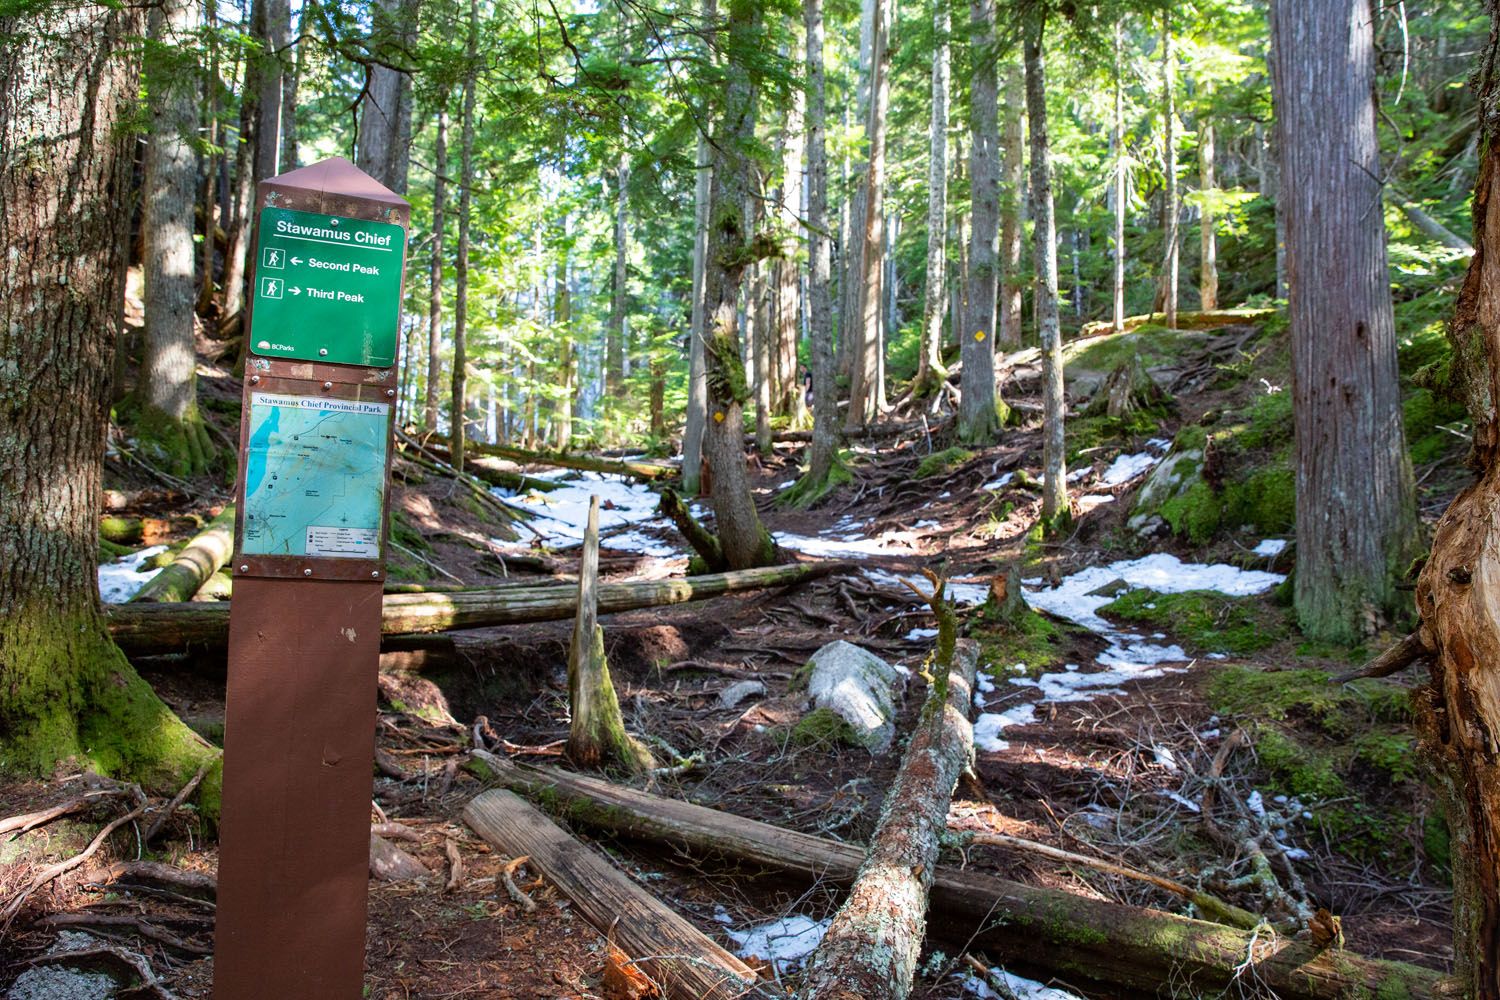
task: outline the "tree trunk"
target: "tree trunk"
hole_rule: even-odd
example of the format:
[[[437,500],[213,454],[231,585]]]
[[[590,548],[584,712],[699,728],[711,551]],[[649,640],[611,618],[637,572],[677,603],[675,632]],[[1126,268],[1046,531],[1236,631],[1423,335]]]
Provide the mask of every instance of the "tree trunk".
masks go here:
[[[621,767],[633,773],[640,773],[655,765],[650,753],[627,733],[611,678],[605,650],[603,629],[597,622],[598,604],[597,585],[599,554],[598,523],[599,497],[591,497],[580,565],[575,626],[568,652],[570,726],[566,749],[569,759],[584,767]]]
[[[227,318],[242,314],[245,301],[245,276],[251,220],[251,203],[254,186],[256,98],[259,86],[256,82],[258,59],[246,57],[238,127],[236,133],[233,184],[226,228],[227,233],[223,285],[223,315]]]
[[[625,329],[627,318],[628,292],[628,252],[629,234],[628,189],[631,165],[629,155],[622,148],[616,170],[616,199],[614,229],[614,259],[611,290],[609,322],[606,337],[606,391],[615,398],[623,398],[625,394]]]
[[[1165,324],[1170,329],[1176,329],[1179,291],[1180,228],[1180,212],[1177,171],[1176,90],[1176,59],[1171,26],[1171,14],[1164,11],[1162,20],[1163,132],[1163,165],[1165,184],[1163,212],[1164,234],[1163,293]]]
[[[289,0],[260,0],[257,4],[263,18],[260,37],[265,49],[259,53],[257,79],[259,90],[256,109],[255,181],[276,175],[280,165],[281,112],[286,52],[291,29]]]
[[[291,40],[292,50],[288,53],[282,91],[281,126],[281,143],[279,163],[279,172],[284,173],[297,169],[299,164],[298,96],[306,49],[303,39],[308,32],[308,20],[313,4],[304,2],[301,8],[296,37]]]
[[[1014,349],[1019,349],[1023,338],[1023,297],[1025,281],[1022,271],[1024,235],[1023,206],[1027,184],[1024,166],[1024,132],[1022,124],[1026,101],[1023,69],[1013,56],[1006,62],[1005,101],[1002,107],[1003,123],[1003,155],[1001,196],[1000,295],[998,306],[997,335],[1000,343]]]
[[[439,425],[439,387],[441,383],[441,328],[443,305],[444,232],[447,191],[447,119],[445,92],[440,99],[443,103],[438,110],[434,151],[434,172],[432,226],[432,245],[429,266],[428,356],[424,408],[424,429],[435,434]]]
[[[969,766],[973,756],[973,729],[969,720],[979,648],[973,640],[965,640],[938,669],[949,670],[944,684],[931,686],[921,717],[884,802],[866,857],[842,907],[834,917],[805,974],[800,1000],[904,1000],[910,994],[926,929],[928,901],[954,788],[962,771]]]
[[[838,441],[833,330],[830,299],[831,251],[827,212],[826,107],[824,55],[824,28],[822,0],[804,0],[806,29],[808,92],[808,123],[807,166],[808,174],[809,300],[813,405],[813,426],[806,485],[797,487],[804,496],[824,494],[835,464]]]
[[[994,371],[999,181],[999,142],[997,115],[996,20],[995,0],[971,0],[971,61],[970,142],[971,229],[965,326],[960,336],[962,369],[958,437],[963,444],[984,445],[994,442],[1000,427]]]
[[[1050,526],[1070,515],[1070,507],[1066,483],[1064,422],[1066,406],[1058,299],[1058,283],[1051,160],[1045,96],[1046,89],[1043,47],[1046,23],[1039,15],[1027,25],[1025,44],[1025,71],[1030,137],[1036,311],[1043,366],[1043,468],[1042,519]]]
[[[147,65],[152,123],[147,142],[143,206],[146,337],[142,369],[137,393],[141,406],[137,430],[143,446],[156,462],[179,476],[206,471],[215,454],[197,407],[194,319],[198,294],[194,266],[194,215],[197,160],[191,144],[198,124],[196,79],[164,60],[154,59]],[[149,14],[150,53],[157,54],[190,44],[197,19],[195,5],[187,0],[171,0]],[[212,243],[211,227],[206,240]]]
[[[1124,70],[1122,45],[1123,17],[1116,17],[1113,33],[1113,66],[1114,98],[1113,125],[1111,135],[1112,184],[1111,188],[1113,224],[1112,259],[1112,330],[1123,333],[1125,314],[1125,243],[1124,238],[1127,198],[1123,76]]]
[[[218,202],[217,194],[220,164],[226,154],[220,147],[224,142],[219,106],[220,70],[220,47],[217,35],[218,25],[217,0],[205,0],[203,25],[206,30],[204,45],[207,51],[205,98],[201,125],[207,149],[204,154],[199,197],[203,218],[204,238],[199,250],[198,294],[194,309],[202,316],[214,315],[216,249],[220,246],[217,234],[221,227],[224,231],[226,251],[230,219],[217,212]]]
[[[35,8],[26,18],[0,17],[0,203],[0,458],[0,699],[0,758],[6,771],[41,776],[81,768],[133,778],[154,789],[176,789],[217,753],[164,706],[112,643],[97,605],[98,510],[112,362],[121,315],[129,196],[131,130],[127,127],[139,93],[137,42],[146,32],[144,8],[83,3]]]
[[[1500,597],[1493,589],[1500,543],[1500,431],[1493,401],[1500,386],[1500,150],[1495,119],[1483,110],[1493,107],[1500,90],[1500,3],[1486,0],[1492,27],[1475,79],[1482,155],[1473,203],[1474,250],[1448,331],[1454,355],[1454,384],[1466,406],[1474,428],[1473,462],[1480,471],[1479,479],[1454,500],[1437,524],[1431,553],[1417,584],[1417,607],[1422,619],[1420,638],[1431,655],[1431,683],[1414,698],[1420,747],[1444,804],[1453,845],[1454,938],[1455,973],[1464,996],[1482,1000],[1500,998],[1500,755],[1493,735],[1500,731],[1500,714],[1494,694],[1500,681]]]
[[[1374,82],[1373,28],[1366,0],[1304,0],[1291,12],[1281,1],[1273,9],[1276,115],[1286,174],[1297,183],[1284,185],[1282,200],[1287,209],[1297,480],[1295,603],[1301,628],[1310,638],[1356,644],[1405,603],[1395,585],[1414,553],[1416,521],[1412,473],[1405,444],[1380,187]]]
[[[712,473],[712,496],[721,543],[730,567],[737,569],[766,565],[775,559],[775,546],[761,522],[750,492],[743,441],[743,407],[751,395],[742,360],[737,304],[746,268],[767,250],[744,214],[749,178],[749,156],[754,137],[756,103],[750,71],[743,59],[763,42],[759,6],[752,0],[731,0],[728,13],[723,114],[715,127],[710,219],[706,257],[704,327],[700,333],[706,344],[706,375],[710,418],[707,429],[707,454]]]
[[[1205,121],[1201,124],[1199,138],[1199,163],[1201,207],[1200,216],[1200,310],[1211,311],[1218,308],[1217,244],[1213,198],[1217,195],[1215,173],[1215,132],[1212,122]]]
[[[793,426],[807,427],[808,413],[799,376],[798,350],[802,329],[803,300],[798,254],[789,252],[774,262],[776,285],[774,369],[773,411],[776,415],[790,418]],[[781,184],[777,215],[781,231],[798,243],[795,234],[802,232],[804,150],[806,139],[805,107],[806,93],[800,88],[793,88],[791,107],[782,133]],[[805,65],[805,38],[794,21],[790,26],[794,36],[791,67]]]
[[[931,108],[929,136],[927,243],[924,302],[917,371],[912,389],[914,397],[923,398],[934,394],[947,374],[941,358],[943,314],[946,307],[945,286],[947,207],[947,143],[950,60],[950,19],[946,0],[934,2],[933,27],[936,48],[931,75]]]
[[[768,278],[769,262],[762,261],[750,269],[746,295],[745,318],[750,345],[753,391],[755,403],[755,445],[757,452],[767,457],[772,451],[771,413],[773,372],[771,363],[772,347],[770,340],[774,324],[769,314]],[[761,198],[752,198],[746,205],[747,218],[756,219],[755,207]]]
[[[845,422],[845,431],[859,429],[878,416],[882,271],[885,249],[884,242],[886,167],[886,130],[889,102],[889,34],[890,0],[876,0],[873,14],[871,78],[868,125],[868,161],[863,196],[864,233],[858,256],[859,283],[856,303],[859,319],[850,342],[851,370],[850,399]]]
[[[851,187],[851,178],[866,175],[868,170],[868,130],[874,58],[874,30],[877,6],[885,0],[861,0],[860,41],[856,96],[855,119],[863,133],[865,159],[851,164],[849,155],[844,156],[843,189],[847,192],[843,215],[843,229],[839,246],[841,279],[839,285],[837,373],[852,380],[855,350],[861,338],[860,328],[862,320],[861,302],[863,275],[862,254],[867,227],[865,198]],[[847,104],[844,111],[844,123],[846,130],[850,127]]]
[[[1345,951],[1137,907],[948,866],[937,867],[932,888],[929,933],[937,942],[987,950],[994,958],[1067,973],[1101,985],[1100,995],[1156,994],[1166,982],[1191,982],[1193,996],[1215,996],[1244,987],[1252,975],[1258,994],[1289,1000],[1357,1000],[1379,995],[1430,998],[1450,995],[1440,973],[1402,963],[1370,959]],[[731,870],[767,870],[797,876],[805,883],[850,885],[865,860],[865,851],[858,845],[829,840],[552,768],[531,766],[476,749],[473,768],[481,776],[542,802],[575,822],[656,845],[666,845]]]
[[[459,472],[464,469],[467,407],[467,368],[466,347],[472,190],[474,182],[474,164],[475,116],[478,38],[478,0],[470,0],[466,46],[467,66],[463,85],[461,135],[461,164],[457,254],[455,275],[454,345],[451,376],[450,429],[450,447],[451,463]]]
[[[691,497],[700,492],[704,437],[707,418],[707,388],[705,378],[705,357],[703,333],[705,326],[704,289],[705,265],[709,221],[708,216],[712,161],[706,138],[701,130],[697,141],[695,189],[695,229],[692,265],[693,273],[691,323],[688,339],[689,368],[688,375],[688,392],[682,449],[683,459],[682,479],[684,493]]]
[[[655,462],[626,459],[608,459],[591,455],[562,453],[525,449],[508,445],[471,443],[469,450],[476,454],[502,458],[522,464],[533,464],[611,474],[648,481],[671,478],[677,472],[672,466]]]
[[[565,450],[571,445],[571,409],[577,381],[575,355],[571,325],[571,297],[568,285],[568,253],[565,239],[558,251],[554,284],[554,298],[553,321],[559,336],[559,382],[563,392],[554,404],[553,425],[553,442],[556,449]]]
[[[577,587],[547,582],[531,586],[482,589],[451,593],[386,594],[381,633],[390,636],[570,619],[576,615]],[[790,586],[850,569],[847,563],[825,562],[799,563],[675,579],[600,584],[598,612],[604,614],[711,599],[723,595],[780,586]],[[124,651],[134,656],[180,651],[191,646],[223,647],[228,635],[229,602],[206,603],[109,605],[106,609],[109,630]]]
[[[373,64],[368,67],[368,85],[360,102],[359,132],[355,158],[356,165],[392,191],[403,195],[407,192],[411,141],[411,75],[390,67],[405,65],[410,61],[409,48],[415,43],[418,14],[418,0],[375,0],[371,7],[372,25],[370,48],[387,65]]]

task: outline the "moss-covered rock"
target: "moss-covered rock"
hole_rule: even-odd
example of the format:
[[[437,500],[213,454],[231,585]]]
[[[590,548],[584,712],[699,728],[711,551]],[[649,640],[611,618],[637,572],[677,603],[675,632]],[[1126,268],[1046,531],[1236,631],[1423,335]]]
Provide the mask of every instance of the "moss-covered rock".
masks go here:
[[[862,746],[852,727],[837,713],[828,708],[818,708],[807,714],[793,726],[790,732],[790,741],[793,745],[802,746],[841,744],[852,746]]]
[[[954,446],[925,456],[919,463],[912,478],[921,479],[941,475],[969,461],[974,457],[974,453],[963,448]]]

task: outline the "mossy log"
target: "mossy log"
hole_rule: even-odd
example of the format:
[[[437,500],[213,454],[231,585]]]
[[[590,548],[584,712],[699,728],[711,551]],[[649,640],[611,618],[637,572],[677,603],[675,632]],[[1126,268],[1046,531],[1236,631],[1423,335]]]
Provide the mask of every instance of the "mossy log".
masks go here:
[[[520,797],[501,789],[480,794],[464,808],[463,821],[498,852],[528,859],[527,864],[569,899],[577,911],[673,1000],[732,1000],[777,994],[759,985],[754,971],[629,878],[595,850],[580,843]]]
[[[515,586],[447,593],[388,594],[384,596],[382,634],[389,636],[572,619],[577,610],[577,588],[566,583],[546,583],[531,587]],[[605,614],[704,600],[729,594],[798,584],[852,568],[846,561],[821,561],[798,563],[674,579],[606,583],[599,586],[598,610]],[[189,647],[222,647],[227,640],[230,602],[207,603],[106,605],[105,612],[113,640],[130,655],[149,655],[180,651]]]
[[[1239,986],[1284,1000],[1360,1000],[1378,995],[1417,999],[1451,997],[1450,980],[1432,970],[1278,937],[1268,930],[1247,931],[1151,909],[1085,897],[1064,890],[1028,885],[983,873],[939,865],[933,881],[928,931],[936,940],[982,949],[997,960],[1092,981],[1105,989],[1154,992],[1187,986],[1193,995],[1216,995]],[[542,802],[574,822],[722,863],[743,875],[762,870],[800,877],[810,882],[851,885],[864,860],[865,851],[857,845],[828,840],[561,770],[524,764],[481,751],[473,751],[473,769],[493,781]]]
[[[541,492],[551,492],[562,488],[565,484],[558,481],[497,468],[482,461],[469,460],[464,468],[466,473],[491,485],[518,491],[533,490]],[[446,447],[430,443],[424,447],[427,453],[445,463],[449,463],[451,457]],[[474,446],[471,442],[468,450],[473,450]]]
[[[650,481],[675,478],[679,471],[673,466],[658,463],[619,459],[607,459],[590,455],[574,454],[551,451],[535,451],[508,446],[470,442],[467,449],[476,454],[500,458],[526,465],[538,465],[618,475]]]
[[[141,544],[144,537],[144,522],[139,518],[116,516],[105,516],[100,519],[100,538],[116,545],[128,546]]]
[[[210,523],[181,550],[169,564],[147,582],[132,598],[132,602],[149,603],[187,602],[233,555],[235,519],[235,506],[226,507]]]
[[[663,492],[658,507],[659,512],[668,518],[703,561],[706,568],[716,573],[729,568],[719,539],[695,519],[675,491],[668,489]]]
[[[925,933],[928,902],[952,795],[961,772],[970,765],[973,754],[973,731],[969,716],[979,652],[978,643],[965,639],[952,648],[952,665],[934,664],[934,671],[948,669],[947,684],[934,683],[884,804],[864,862],[844,904],[836,914],[809,966],[797,998],[804,1000],[904,1000],[910,994]]]

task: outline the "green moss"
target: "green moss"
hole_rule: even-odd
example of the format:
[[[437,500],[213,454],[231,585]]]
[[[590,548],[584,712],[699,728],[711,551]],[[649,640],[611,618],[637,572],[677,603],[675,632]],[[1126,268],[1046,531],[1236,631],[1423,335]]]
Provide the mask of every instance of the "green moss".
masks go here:
[[[1376,730],[1362,734],[1354,741],[1354,751],[1356,758],[1385,773],[1393,782],[1402,783],[1414,780],[1418,771],[1418,760],[1413,737],[1407,733],[1395,733]]]
[[[143,522],[138,518],[130,518],[110,516],[100,518],[100,537],[104,540],[122,546],[138,545],[143,541],[144,527]]]
[[[1159,433],[1164,414],[1146,409],[1136,409],[1121,417],[1100,415],[1071,418],[1064,424],[1068,464],[1077,464],[1084,457],[1083,453],[1110,443],[1123,443],[1129,440]]]
[[[1443,869],[1450,869],[1452,864],[1451,849],[1451,834],[1447,823],[1441,815],[1429,814],[1423,818],[1422,831],[1422,841],[1424,854],[1429,862]]]
[[[942,474],[971,460],[975,456],[972,452],[956,446],[925,456],[918,465],[913,475],[915,479],[927,478]]]
[[[852,482],[853,478],[852,474],[841,458],[836,458],[827,475],[820,483],[812,481],[809,473],[805,471],[794,485],[781,493],[777,499],[777,503],[784,507],[795,509],[805,509],[814,506],[842,485]]]
[[[855,739],[853,730],[845,720],[832,710],[825,708],[818,708],[804,716],[790,731],[790,743],[799,746],[821,745],[842,743],[850,745],[859,745]]]
[[[1006,677],[1015,676],[1014,665],[1025,664],[1025,676],[1038,676],[1060,659],[1060,652],[1067,638],[1064,628],[1051,619],[1027,608],[1022,609],[1011,621],[1001,621],[997,610],[991,603],[986,605],[985,615],[970,630],[970,637],[979,642],[981,649],[980,662],[993,671],[1002,671]]]
[[[1149,590],[1130,590],[1099,610],[1110,617],[1157,626],[1183,642],[1195,652],[1224,652],[1245,654],[1269,647],[1286,636],[1287,630],[1282,615],[1266,613],[1263,605],[1250,598],[1235,598],[1211,591],[1194,591],[1172,594],[1162,594]]]
[[[134,440],[147,460],[178,476],[193,475],[210,471],[219,456],[196,405],[190,406],[187,414],[181,420],[144,404],[134,410]]]
[[[1188,539],[1195,544],[1205,544],[1219,531],[1224,519],[1224,501],[1206,482],[1197,481],[1183,493],[1168,500],[1160,507],[1160,513],[1175,534]]]
[[[1275,727],[1256,726],[1253,731],[1256,751],[1260,764],[1278,780],[1278,787],[1293,795],[1317,801],[1338,798],[1346,793],[1345,783],[1338,773],[1337,762],[1331,755],[1318,751],[1295,739]]]
[[[1172,330],[1156,324],[1146,323],[1129,332],[1089,337],[1065,346],[1065,361],[1069,368],[1101,372],[1108,372],[1138,357],[1142,363],[1148,367],[1170,363],[1180,358],[1184,344],[1190,337],[1181,330]]]
[[[99,557],[98,561],[102,564],[135,553],[138,549],[134,546],[115,543],[105,538],[101,537],[99,541]]]

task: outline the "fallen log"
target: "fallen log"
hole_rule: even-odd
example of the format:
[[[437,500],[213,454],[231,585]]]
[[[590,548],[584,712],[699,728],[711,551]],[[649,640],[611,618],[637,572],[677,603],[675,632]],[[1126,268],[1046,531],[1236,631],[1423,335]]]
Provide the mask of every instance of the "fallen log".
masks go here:
[[[167,603],[188,601],[233,555],[235,522],[235,506],[228,505],[180,551],[174,559],[143,586],[131,600],[138,603]]]
[[[808,966],[798,1000],[905,1000],[910,994],[925,933],[928,901],[954,787],[973,756],[973,730],[969,717],[979,651],[978,643],[967,639],[954,646],[952,612],[942,603],[940,582],[932,603],[940,622],[939,658],[933,669],[937,676],[883,806],[868,852],[848,896],[836,914]]]
[[[382,634],[389,636],[569,619],[577,612],[577,587],[564,583],[546,583],[528,587],[512,587],[444,593],[388,594],[383,599]],[[734,593],[798,584],[851,568],[848,562],[821,561],[798,563],[674,579],[606,583],[598,586],[598,613],[605,614],[704,600]],[[148,655],[179,651],[189,647],[220,647],[227,641],[230,602],[195,604],[114,604],[104,606],[112,637],[129,655]]]
[[[667,996],[679,1000],[727,1000],[774,993],[761,993],[753,970],[640,887],[592,849],[580,844],[539,811],[511,792],[494,790],[480,794],[464,808],[463,817],[468,826],[497,850],[512,856],[527,855],[529,866],[554,885],[595,928],[635,962]]]
[[[1349,1000],[1384,995],[1429,998],[1449,997],[1449,979],[1430,969],[1358,955],[1277,936],[1268,929],[1248,931],[1150,909],[1084,897],[1064,890],[1027,885],[987,874],[939,866],[932,887],[929,932],[940,939],[983,950],[1006,962],[1059,971],[1109,987],[1155,992],[1168,984],[1189,984],[1194,995],[1211,995],[1240,986],[1287,1000]],[[472,768],[499,784],[543,801],[571,820],[623,836],[680,849],[696,857],[722,861],[741,873],[759,869],[801,877],[809,881],[850,885],[865,857],[859,846],[824,839],[556,769],[527,765],[478,750],[472,752]]]
[[[466,447],[476,454],[500,458],[525,465],[538,465],[618,475],[650,481],[677,477],[679,471],[671,465],[623,459],[610,459],[587,455],[547,451],[534,451],[506,445],[498,445],[470,442]]]
[[[534,490],[541,492],[551,492],[565,487],[562,482],[496,468],[480,460],[466,461],[465,472],[492,485],[519,491]],[[420,447],[429,456],[451,466],[451,455],[446,447],[435,443],[420,446],[413,441],[413,447]],[[465,447],[472,448],[472,443],[467,443]]]

